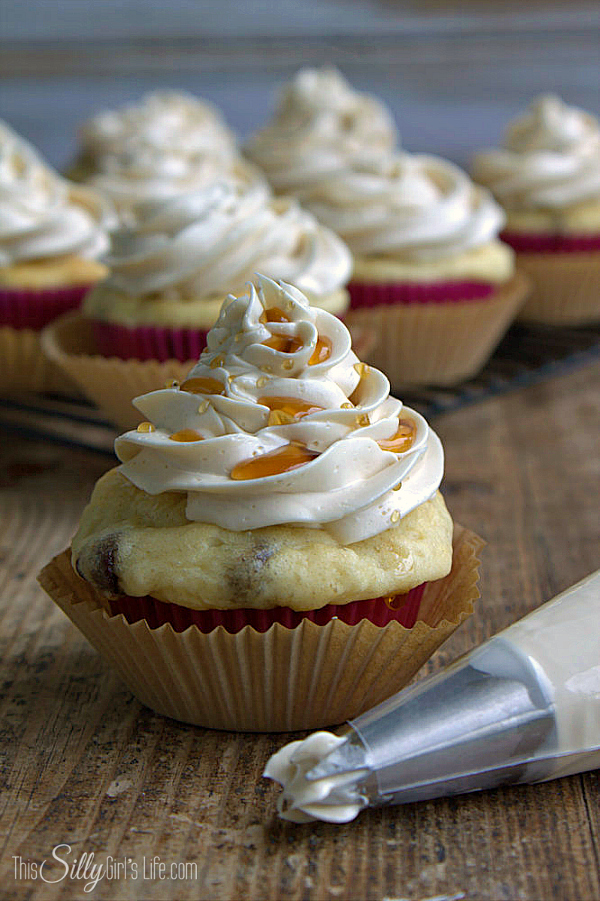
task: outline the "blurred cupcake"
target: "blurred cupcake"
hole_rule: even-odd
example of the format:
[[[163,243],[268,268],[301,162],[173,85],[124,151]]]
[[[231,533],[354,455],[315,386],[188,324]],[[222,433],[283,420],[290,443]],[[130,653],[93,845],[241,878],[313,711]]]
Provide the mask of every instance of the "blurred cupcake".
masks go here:
[[[0,121],[0,356],[2,360],[0,375],[0,392],[36,390],[57,390],[63,382],[45,361],[41,352],[39,335],[42,328],[62,313],[77,308],[88,289],[107,273],[106,267],[98,261],[109,245],[106,229],[107,208],[95,192],[66,181],[44,162],[31,145]]]
[[[338,70],[331,68],[313,69],[307,68],[299,71],[289,85],[283,89],[273,121],[262,129],[246,144],[245,154],[264,171],[276,193],[298,194],[307,185],[313,185],[334,176],[352,160],[377,157],[386,154],[396,146],[399,139],[393,119],[383,103],[370,96],[354,91]]]
[[[386,376],[357,361],[345,325],[326,312],[312,307],[298,289],[261,278],[258,291],[227,299],[200,360],[180,386],[157,391],[135,400],[147,421],[118,439],[115,448],[122,465],[99,480],[69,551],[57,557],[40,575],[41,584],[115,668],[140,700],[162,714],[208,727],[253,731],[304,729],[340,722],[394,693],[471,611],[476,590],[478,538],[464,531],[454,529],[438,489],[443,469],[442,445],[421,416],[390,396]]]
[[[163,91],[145,95],[138,104],[100,113],[87,122],[80,130],[81,144],[80,155],[70,171],[71,177],[89,183],[106,194],[115,205],[124,223],[131,222],[133,206],[145,201],[159,201],[197,190],[211,183],[221,175],[243,165],[238,153],[234,135],[226,126],[217,110],[207,103],[188,94],[172,91]]]
[[[326,180],[305,186],[298,195],[302,203],[346,241],[354,256],[354,271],[350,285],[351,309],[347,321],[351,328],[370,322],[379,338],[368,359],[383,369],[394,385],[451,385],[475,374],[490,356],[524,299],[525,281],[515,273],[513,251],[497,238],[505,218],[501,209],[486,190],[475,186],[460,168],[435,156],[397,153],[369,161],[351,162]]]
[[[509,126],[503,149],[480,152],[474,159],[472,173],[475,180],[489,187],[506,210],[507,218],[503,239],[515,249],[519,268],[532,277],[533,289],[519,317],[534,322],[577,325],[600,321],[600,295],[597,288],[600,275],[600,129],[597,119],[580,109],[566,105],[556,96],[543,96],[534,101],[525,115]]]
[[[246,169],[235,179],[224,179],[201,191],[159,203],[148,203],[137,209],[137,225],[114,235],[112,250],[107,259],[111,275],[86,297],[83,313],[88,322],[74,319],[56,325],[47,341],[48,353],[78,382],[84,391],[122,427],[137,423],[130,401],[138,394],[163,385],[165,378],[181,378],[205,346],[206,334],[217,319],[226,289],[241,290],[258,269],[273,277],[292,281],[309,296],[312,303],[340,316],[349,306],[345,285],[351,273],[351,255],[342,241],[291,198],[273,198],[265,182]],[[157,377],[157,365],[179,361],[178,369],[160,372],[164,379],[148,384],[148,371]]]

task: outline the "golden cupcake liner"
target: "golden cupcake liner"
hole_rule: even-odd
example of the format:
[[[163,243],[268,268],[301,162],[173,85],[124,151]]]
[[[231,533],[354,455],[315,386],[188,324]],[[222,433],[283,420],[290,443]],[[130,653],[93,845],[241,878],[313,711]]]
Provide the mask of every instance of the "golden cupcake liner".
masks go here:
[[[144,417],[131,405],[134,398],[150,391],[162,388],[171,380],[183,381],[196,361],[180,362],[174,359],[163,362],[150,360],[142,361],[134,359],[122,360],[116,357],[104,357],[97,353],[91,321],[86,319],[79,313],[72,313],[58,318],[43,330],[42,337],[42,347],[47,359],[76,384],[84,395],[99,408],[106,418],[120,428],[126,430],[135,428]],[[354,346],[359,357],[367,353],[374,345],[376,338],[374,330],[369,325],[357,326]]]
[[[531,278],[532,289],[517,318],[522,321],[575,326],[600,322],[600,252],[559,253],[517,253],[517,263],[520,269]]]
[[[529,280],[518,271],[509,281],[502,285],[491,295],[481,300],[469,300],[464,302],[384,305],[350,310],[346,317],[346,322],[351,332],[358,326],[368,325],[377,332],[377,343],[365,359],[385,372],[394,388],[417,385],[451,386],[473,376],[481,369],[491,355],[522,305],[529,288]]]
[[[138,396],[164,387],[169,380],[183,381],[196,361],[180,362],[176,360],[161,362],[156,361],[122,360],[116,357],[102,357],[96,351],[91,322],[78,313],[61,316],[45,328],[42,334],[42,344],[45,355],[78,385],[83,394],[96,405],[108,420],[124,430],[135,428],[144,417],[132,406],[132,400]]]
[[[30,329],[17,329],[11,326],[0,326],[0,395],[12,395],[27,392],[44,392],[59,393],[71,395],[78,394],[77,386],[62,374],[61,369],[44,356],[39,331]]]
[[[118,673],[139,701],[161,714],[203,727],[241,731],[283,731],[313,729],[341,723],[372,707],[402,688],[440,645],[473,611],[473,605],[479,596],[478,583],[479,554],[484,542],[473,533],[455,524],[452,571],[443,579],[426,584],[417,621],[410,630],[393,621],[380,628],[365,619],[352,627],[335,618],[322,627],[308,620],[292,630],[277,623],[262,634],[247,626],[233,635],[220,626],[206,635],[193,625],[179,634],[168,623],[152,630],[144,619],[130,625],[122,614],[111,616],[104,607],[105,600],[73,571],[68,550],[53,559],[38,576],[42,587]]]

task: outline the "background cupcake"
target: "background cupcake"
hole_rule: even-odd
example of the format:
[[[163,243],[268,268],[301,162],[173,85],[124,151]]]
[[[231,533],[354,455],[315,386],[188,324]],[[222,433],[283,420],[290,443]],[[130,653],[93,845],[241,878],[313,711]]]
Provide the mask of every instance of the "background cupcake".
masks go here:
[[[354,270],[349,288],[351,296],[350,328],[369,322],[376,330],[378,340],[368,358],[383,369],[394,385],[452,384],[475,374],[487,360],[523,301],[525,285],[515,273],[513,252],[497,238],[505,217],[487,190],[476,187],[459,167],[438,157],[397,152],[374,160],[350,162],[326,180],[305,186],[299,193],[300,200],[322,221],[344,238],[354,255]]]
[[[300,70],[282,92],[273,120],[248,141],[245,147],[245,154],[262,169],[276,193],[298,194],[307,185],[312,185],[333,176],[351,160],[376,157],[386,154],[398,144],[399,138],[392,116],[382,102],[368,95],[354,91],[338,70],[332,67]]]
[[[308,728],[345,720],[397,690],[470,611],[475,596],[477,538],[456,535],[453,560],[451,519],[437,490],[443,474],[441,443],[421,416],[390,396],[386,376],[356,360],[345,325],[326,312],[312,307],[299,290],[262,279],[259,291],[227,300],[202,357],[181,386],[157,391],[135,401],[148,421],[118,439],[115,449],[123,465],[100,479],[73,543],[72,565],[66,553],[49,565],[40,578],[45,588],[123,676],[139,698],[158,712],[210,727],[250,730]]]
[[[81,147],[80,155],[70,171],[72,177],[92,185],[110,197],[124,222],[131,222],[133,207],[140,202],[165,199],[196,190],[211,183],[222,174],[231,172],[234,166],[243,166],[237,150],[235,138],[213,106],[186,93],[173,91],[161,91],[146,95],[137,103],[116,110],[101,112],[83,125],[80,131]]]
[[[68,182],[47,166],[31,145],[4,123],[0,123],[0,354],[2,361],[0,376],[0,392],[52,389],[60,387],[62,382],[45,362],[40,348],[39,333],[44,326],[62,313],[78,307],[86,291],[107,272],[106,267],[98,261],[110,246],[105,226],[109,220],[108,210],[96,192]]]
[[[474,159],[472,172],[475,180],[489,187],[506,210],[507,222],[502,236],[517,252],[519,267],[532,276],[533,289],[521,313],[521,318],[533,321],[578,325],[600,320],[600,297],[597,286],[600,275],[600,130],[598,122],[593,116],[552,96],[542,96],[533,102],[526,114],[509,126],[503,148],[481,152]]]
[[[291,198],[273,198],[265,182],[247,167],[234,179],[224,179],[203,190],[159,203],[149,203],[137,209],[137,224],[114,235],[110,256],[106,257],[111,275],[87,296],[83,312],[87,322],[80,318],[57,324],[46,342],[50,354],[115,421],[125,426],[136,422],[129,402],[138,394],[164,384],[165,378],[181,378],[203,349],[207,333],[216,320],[227,289],[240,290],[259,268],[274,277],[292,280],[310,297],[311,302],[338,315],[346,311],[349,301],[345,286],[351,271],[351,255],[342,241]]]

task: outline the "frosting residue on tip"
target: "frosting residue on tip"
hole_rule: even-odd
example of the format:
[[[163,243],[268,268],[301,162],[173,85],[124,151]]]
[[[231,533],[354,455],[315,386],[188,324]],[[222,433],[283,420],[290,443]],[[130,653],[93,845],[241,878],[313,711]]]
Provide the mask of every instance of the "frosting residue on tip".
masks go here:
[[[356,255],[391,255],[395,258],[416,261],[427,261],[453,256],[484,245],[496,239],[504,221],[504,214],[487,190],[475,186],[463,170],[442,158],[419,154],[395,153],[378,159],[358,161],[341,169],[327,181],[306,185],[298,194],[300,200],[323,222],[340,234]]]
[[[31,145],[12,130],[6,123],[0,122],[0,266],[9,266],[15,263],[73,255],[86,259],[95,260],[105,253],[109,244],[106,229],[111,211],[94,191],[74,184],[61,177],[46,164]]]
[[[313,780],[307,779],[307,774],[334,750],[344,743],[345,739],[326,731],[318,731],[301,741],[290,742],[270,757],[262,775],[279,783],[283,790],[277,799],[277,809],[281,818],[296,823],[305,823],[317,820],[335,823],[344,823],[353,820],[368,803],[356,788],[356,783],[367,770],[360,770]]]
[[[149,202],[139,207],[136,223],[114,234],[111,251],[106,261],[111,271],[111,277],[100,290],[113,289],[134,297],[161,295],[164,299],[185,300],[204,298],[242,289],[258,269],[273,278],[290,281],[312,296],[324,296],[344,287],[350,276],[352,265],[350,253],[342,240],[291,198],[273,198],[266,182],[249,171],[239,170],[236,177],[221,177],[206,188],[161,202]]]
[[[349,331],[335,316],[311,306],[299,289],[262,277],[243,296],[226,298],[219,319],[207,337],[207,347],[183,384],[136,398],[135,405],[151,425],[144,430],[128,431],[114,443],[123,474],[137,487],[152,495],[170,491],[187,492],[187,519],[210,523],[235,531],[285,524],[326,529],[339,542],[349,544],[380,534],[435,494],[443,474],[442,444],[421,416],[389,395],[389,382],[382,372],[359,362],[352,350]]]
[[[503,148],[480,152],[475,156],[472,171],[475,180],[489,187],[504,206],[509,210],[556,209],[600,198],[600,127],[597,118],[576,107],[567,105],[557,97],[549,95],[537,98],[524,115],[509,126]]]
[[[339,71],[332,67],[318,69],[307,68],[300,70],[282,92],[273,121],[256,134],[246,145],[246,154],[265,171],[270,182],[277,191],[295,193],[304,185],[327,178],[354,159],[377,156],[389,152],[399,141],[394,121],[382,102],[365,94],[354,91]]]

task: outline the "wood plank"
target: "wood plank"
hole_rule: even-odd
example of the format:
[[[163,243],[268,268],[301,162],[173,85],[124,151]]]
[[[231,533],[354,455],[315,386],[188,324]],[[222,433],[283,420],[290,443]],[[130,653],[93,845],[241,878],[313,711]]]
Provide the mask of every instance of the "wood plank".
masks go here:
[[[98,455],[7,435],[0,441],[0,585],[2,590],[0,703],[2,884],[11,898],[50,900],[84,898],[81,880],[67,879],[50,886],[33,879],[15,880],[13,854],[40,863],[60,841],[72,845],[72,859],[85,853],[138,863],[138,876],[104,881],[90,896],[105,899],[224,899],[333,899],[430,898],[592,901],[600,896],[600,781],[597,773],[551,782],[363,813],[354,823],[343,826],[285,824],[275,818],[276,787],[259,777],[268,756],[287,736],[239,735],[206,731],[158,717],[138,703],[35,584],[37,570],[68,542],[92,485],[110,462]],[[600,364],[593,363],[567,375],[439,417],[435,424],[447,450],[445,493],[453,515],[486,538],[480,609],[429,663],[430,671],[472,646],[598,566],[598,456]],[[183,880],[145,879],[155,854],[164,862],[194,865]],[[55,878],[63,872],[57,865],[47,876]]]

